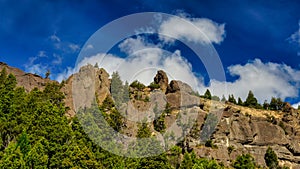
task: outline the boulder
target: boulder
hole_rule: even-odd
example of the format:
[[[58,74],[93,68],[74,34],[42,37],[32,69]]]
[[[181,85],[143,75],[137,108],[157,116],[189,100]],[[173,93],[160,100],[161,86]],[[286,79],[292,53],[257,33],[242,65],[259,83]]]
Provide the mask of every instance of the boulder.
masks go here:
[[[193,91],[191,87],[187,84],[181,81],[176,80],[172,80],[168,86],[167,91],[167,93],[174,93],[178,91],[185,92],[191,94],[193,93]]]
[[[160,89],[165,93],[167,89],[168,85],[168,78],[166,74],[163,70],[159,70],[154,78],[154,81],[155,83],[160,85]]]

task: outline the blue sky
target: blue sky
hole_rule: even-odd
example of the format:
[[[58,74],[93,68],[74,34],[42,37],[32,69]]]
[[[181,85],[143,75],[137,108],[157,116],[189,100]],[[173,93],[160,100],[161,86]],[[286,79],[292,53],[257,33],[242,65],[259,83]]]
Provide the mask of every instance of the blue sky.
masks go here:
[[[260,95],[259,100],[268,99],[273,95],[280,97],[294,104],[300,102],[299,93],[300,47],[300,3],[296,1],[208,1],[189,1],[173,0],[160,2],[147,0],[139,1],[116,1],[112,0],[103,2],[99,1],[60,1],[26,0],[22,1],[10,0],[0,0],[0,61],[27,71],[43,75],[49,69],[52,73],[51,78],[57,79],[60,74],[68,69],[74,68],[77,57],[81,49],[92,34],[108,23],[120,17],[139,12],[160,12],[177,15],[184,13],[190,18],[205,18],[219,25],[224,24],[224,38],[218,43],[213,44],[221,59],[229,86],[228,92],[244,98],[249,89],[253,90],[255,94]],[[257,84],[253,82],[245,81],[251,74],[250,70],[256,70],[260,73],[252,75],[259,79],[261,74],[270,77],[269,81],[257,80]],[[218,88],[223,82],[210,83],[205,80],[204,87],[208,87],[215,93],[220,95]],[[188,51],[180,44],[171,48],[173,53],[177,47],[183,55],[189,55]],[[200,68],[198,73],[205,78],[205,74]],[[238,84],[244,88],[235,89]],[[265,88],[256,86],[265,84]],[[268,83],[277,84],[272,86]],[[195,71],[197,67],[193,65]],[[266,90],[268,86],[270,90]]]

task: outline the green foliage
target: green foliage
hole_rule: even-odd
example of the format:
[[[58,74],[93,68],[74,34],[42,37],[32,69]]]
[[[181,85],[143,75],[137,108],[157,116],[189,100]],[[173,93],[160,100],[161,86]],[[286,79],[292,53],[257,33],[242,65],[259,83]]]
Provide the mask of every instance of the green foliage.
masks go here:
[[[173,147],[170,151],[157,156],[142,158],[128,158],[118,156],[103,149],[91,140],[88,134],[95,132],[94,128],[84,128],[80,125],[91,126],[90,122],[88,118],[92,117],[95,125],[101,128],[104,124],[104,120],[115,130],[120,132],[124,123],[124,119],[118,111],[112,97],[107,97],[101,106],[95,105],[82,111],[90,116],[83,118],[82,114],[79,110],[75,117],[67,119],[65,115],[67,109],[64,103],[65,95],[60,91],[64,84],[54,83],[48,83],[42,91],[34,89],[30,92],[26,93],[24,89],[16,87],[16,78],[12,75],[7,75],[6,69],[2,69],[0,77],[0,168],[19,169],[27,169],[32,168],[36,169],[57,168],[88,168],[92,169],[105,168],[129,168],[138,169],[143,168],[147,169],[161,168],[166,169],[173,168],[218,168],[223,167],[214,160],[202,159],[198,159],[195,153],[185,153],[182,163],[182,149],[177,146]],[[145,150],[149,149],[154,152],[163,152],[159,141],[152,137],[149,125],[145,122],[140,124],[137,133],[137,137],[142,138],[149,138],[148,142],[137,141],[133,153],[137,155],[147,155]],[[114,73],[114,79],[119,87],[115,92],[121,95],[118,99],[122,102],[129,100],[128,89],[128,83],[122,84],[118,75]],[[164,112],[157,118],[155,130],[162,132],[165,130],[164,117],[172,112],[169,104],[167,104]],[[217,118],[214,114],[209,114],[206,121],[210,124],[204,130],[208,136],[211,128],[213,130],[217,122]],[[96,137],[104,140],[112,149],[116,149],[116,145],[110,142],[110,133],[104,129],[103,134]],[[143,88],[142,85],[136,85],[139,90]],[[188,125],[179,122],[181,126]],[[158,115],[157,108],[154,111]]]
[[[49,79],[50,74],[51,74],[50,70],[47,70],[46,74],[45,75],[46,80],[48,77]]]
[[[212,99],[212,96],[210,91],[209,90],[208,88],[204,94],[204,98],[208,99]]]
[[[23,132],[17,142],[17,147],[20,147],[20,150],[23,155],[26,156],[30,150],[30,145],[27,133],[25,132]]]
[[[151,136],[151,132],[149,127],[147,123],[146,122],[142,122],[144,123],[139,124],[139,127],[137,133],[137,137],[140,138],[146,138]]]
[[[241,106],[243,105],[243,102],[241,98],[239,96],[238,98],[238,103],[237,104]]]
[[[247,97],[245,103],[244,101],[244,106],[255,108],[260,108],[261,107],[258,103],[256,98],[254,96],[253,92],[250,90]]]
[[[220,98],[217,96],[212,96],[212,98],[211,99],[216,101],[220,101]]]
[[[106,115],[106,120],[109,125],[116,131],[118,132],[121,131],[123,124],[124,124],[124,120],[122,116],[119,112],[118,110],[114,109],[113,108],[107,116]]]
[[[206,147],[217,148],[217,147],[213,142],[212,140],[207,140],[205,143],[205,145]]]
[[[193,169],[222,169],[225,168],[216,162],[218,161],[213,160],[209,160],[204,158],[200,158],[199,160],[198,158],[192,168]]]
[[[187,152],[186,152],[183,157],[183,160],[180,166],[180,169],[191,169],[192,168],[194,164],[192,159],[189,153]]]
[[[269,109],[272,110],[282,110],[284,105],[284,102],[279,98],[272,97],[272,98],[269,105]]]
[[[277,169],[278,167],[278,159],[276,154],[272,149],[271,147],[267,147],[269,148],[267,149],[265,154],[264,157],[266,165],[271,169]]]
[[[256,167],[254,159],[250,154],[244,154],[239,156],[238,156],[233,164],[233,167],[236,169],[255,169],[255,165]]]
[[[151,82],[149,86],[148,87],[152,90],[161,88],[160,87],[160,85],[154,82]]]
[[[175,146],[171,148],[169,152],[170,152],[168,157],[171,165],[175,168],[179,168],[180,164],[180,157],[182,150],[179,146]]]
[[[165,112],[162,112],[160,115],[158,111],[157,113],[158,110],[157,105],[157,103],[153,109],[154,114],[155,112],[155,118],[153,122],[154,128],[157,131],[162,133],[164,132],[166,128],[165,121]]]
[[[129,100],[129,90],[128,81],[127,83],[126,81],[124,86],[123,83],[118,73],[119,72],[113,72],[111,82],[110,91],[113,99],[116,106],[119,107],[123,104],[121,103],[127,103]]]
[[[0,168],[7,169],[5,168],[14,169],[25,168],[26,164],[25,159],[24,161],[23,155],[19,147],[17,147],[16,143],[12,142],[11,142],[5,150],[4,152],[4,156],[0,160]]]
[[[237,104],[236,100],[233,95],[232,93],[230,96],[229,94],[228,101],[229,102],[236,104]]]
[[[102,103],[101,107],[99,108],[102,110],[107,110],[105,111],[109,110],[114,107],[114,102],[110,96],[107,96]]]
[[[268,110],[270,107],[270,105],[267,101],[266,99],[263,104],[263,109]]]
[[[136,80],[130,84],[130,87],[135,88],[139,90],[141,90],[145,88],[145,85]]]

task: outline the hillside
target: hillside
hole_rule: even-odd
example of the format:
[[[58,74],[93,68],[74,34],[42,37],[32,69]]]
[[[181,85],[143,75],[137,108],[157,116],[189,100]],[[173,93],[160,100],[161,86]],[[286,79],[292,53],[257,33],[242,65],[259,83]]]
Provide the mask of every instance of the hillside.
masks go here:
[[[184,168],[186,158],[190,152],[195,153],[198,160],[204,158],[216,161],[226,167],[231,168],[239,156],[243,154],[252,154],[257,166],[266,167],[264,156],[269,146],[276,153],[280,166],[287,166],[291,168],[300,168],[300,113],[287,104],[284,110],[275,111],[251,108],[230,103],[211,100],[201,97],[187,84],[175,80],[169,81],[165,72],[159,70],[153,81],[153,85],[145,86],[137,82],[127,86],[123,84],[115,86],[119,80],[116,74],[111,76],[103,69],[96,68],[90,65],[82,67],[79,72],[71,76],[61,86],[56,82],[31,74],[27,74],[20,70],[1,63],[0,70],[5,69],[16,77],[17,86],[23,87],[30,96],[35,87],[41,90],[48,90],[47,85],[51,83],[59,87],[51,87],[57,90],[49,95],[39,96],[48,99],[60,92],[64,97],[57,100],[65,103],[58,106],[64,114],[60,119],[71,126],[75,124],[79,110],[87,108],[87,113],[93,108],[91,100],[94,96],[108,123],[117,131],[129,137],[141,137],[141,130],[148,128],[147,137],[158,138],[169,130],[173,132],[174,137],[182,140],[181,142],[169,141],[182,151],[177,154],[175,160],[173,149],[154,159],[147,157],[146,161],[167,163],[176,168],[180,166]],[[84,159],[81,163],[87,163],[87,161],[96,162],[88,168],[117,168],[119,167],[99,162],[107,160],[110,156],[116,157],[105,152],[102,158],[96,155],[98,150],[93,150],[76,141],[78,137],[91,145],[91,141],[81,130],[65,128],[66,132],[74,133],[72,140],[81,147],[82,155],[86,154],[90,157],[69,158],[64,164],[58,163],[56,167],[68,166],[75,165],[73,160]],[[0,161],[4,157],[11,142],[17,142],[23,130],[18,129],[8,141],[0,150]],[[129,168],[134,168],[133,166],[129,167],[129,164],[138,163],[135,168],[140,168],[147,163],[123,158],[122,164]],[[31,137],[41,137],[32,128],[36,128],[36,124],[31,124],[27,129]],[[145,119],[158,119],[153,122],[146,122],[143,129],[141,121]],[[50,165],[51,153],[46,153],[49,160],[47,168],[56,168]],[[65,148],[58,148],[61,156],[63,156]],[[185,117],[194,118],[194,123],[184,119]],[[2,141],[7,140],[7,135],[1,134]],[[8,130],[1,124],[1,133]],[[23,123],[27,116],[23,116],[19,122]],[[35,138],[30,138],[30,143],[36,143]],[[35,120],[36,116],[31,116],[27,120]],[[58,141],[56,146],[66,143],[62,141]],[[117,92],[128,90],[126,95]],[[189,132],[185,132],[185,127],[190,128]],[[162,111],[163,115],[158,115],[157,111]],[[193,165],[202,163],[196,160]],[[166,143],[162,148],[167,149]],[[163,168],[161,163],[156,165]],[[77,151],[74,144],[73,151]]]

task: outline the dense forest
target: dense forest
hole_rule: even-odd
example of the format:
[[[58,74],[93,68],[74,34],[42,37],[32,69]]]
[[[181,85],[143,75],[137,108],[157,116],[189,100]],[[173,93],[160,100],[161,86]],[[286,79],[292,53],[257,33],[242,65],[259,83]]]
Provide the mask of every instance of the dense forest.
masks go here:
[[[197,157],[194,151],[188,152],[183,150],[181,146],[177,145],[173,147],[168,151],[156,156],[141,158],[128,158],[119,156],[106,151],[92,141],[84,131],[79,122],[76,116],[68,119],[65,115],[67,108],[64,103],[64,95],[60,90],[64,84],[55,82],[46,84],[44,90],[35,89],[26,93],[23,87],[16,87],[16,78],[11,74],[7,74],[5,69],[3,69],[0,76],[0,168],[7,169],[15,169],[19,168],[23,169],[56,168],[154,168],[176,168],[211,169],[226,168],[223,164],[213,160]],[[108,122],[116,131],[120,130],[120,125],[122,121],[120,114],[116,109],[109,114],[105,114],[104,109],[112,109],[115,103],[107,99],[99,109],[103,114]],[[259,167],[255,163],[254,159],[250,154],[245,154],[238,157],[233,163],[231,167],[239,169],[250,169]],[[269,148],[265,156],[267,165],[271,168],[278,168],[278,160],[276,154]],[[137,137],[151,137],[151,134],[146,123],[144,123],[139,126]],[[162,126],[156,130],[165,130]],[[208,142],[205,146],[214,146]]]

